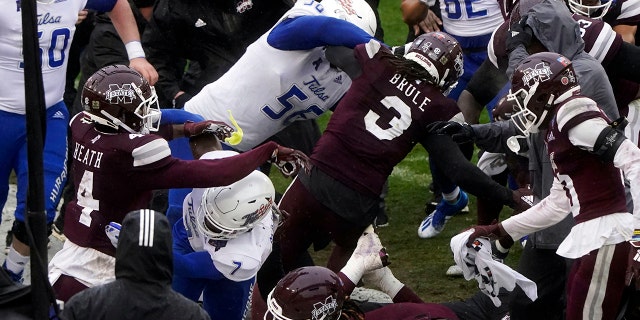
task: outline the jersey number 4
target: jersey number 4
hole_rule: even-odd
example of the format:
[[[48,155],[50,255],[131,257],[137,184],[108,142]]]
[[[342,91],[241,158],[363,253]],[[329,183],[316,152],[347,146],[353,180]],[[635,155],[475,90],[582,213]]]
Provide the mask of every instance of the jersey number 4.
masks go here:
[[[99,200],[93,198],[93,184],[94,176],[93,172],[89,171],[85,171],[83,175],[77,191],[77,204],[82,207],[82,213],[79,222],[89,227],[91,224],[91,218],[90,213],[95,210],[95,211],[99,211]]]

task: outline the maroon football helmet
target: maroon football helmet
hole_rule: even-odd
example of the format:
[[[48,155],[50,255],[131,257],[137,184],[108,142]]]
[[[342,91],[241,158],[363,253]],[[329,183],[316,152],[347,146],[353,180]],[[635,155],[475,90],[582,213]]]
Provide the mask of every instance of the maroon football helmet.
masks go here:
[[[268,309],[264,319],[270,319],[269,315],[276,320],[304,320],[308,319],[317,320],[335,320],[340,317],[345,297],[342,281],[335,273],[327,268],[319,266],[312,266],[295,269],[280,280],[274,289],[268,294],[267,303]]]
[[[404,57],[408,59],[416,62],[430,73],[436,81],[435,84],[439,86],[445,94],[456,86],[459,77],[463,74],[463,59],[462,50],[455,38],[443,32],[430,32],[419,36],[414,40]]]
[[[507,99],[516,103],[518,112],[512,115],[512,119],[518,128],[526,135],[537,132],[539,127],[545,129],[552,112],[555,102],[560,98],[564,99],[579,92],[579,86],[576,75],[570,60],[560,54],[549,52],[542,52],[528,56],[513,72],[511,87]]]
[[[83,86],[81,102],[90,119],[95,122],[121,132],[136,133],[147,133],[151,131],[157,131],[160,120],[160,111],[155,90],[138,72],[124,65],[113,65],[102,68],[91,76]]]

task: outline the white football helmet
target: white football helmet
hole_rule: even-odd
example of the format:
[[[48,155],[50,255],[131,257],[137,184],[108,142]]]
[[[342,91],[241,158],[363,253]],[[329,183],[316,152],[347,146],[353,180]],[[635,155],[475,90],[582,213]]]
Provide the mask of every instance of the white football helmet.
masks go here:
[[[593,18],[594,19],[601,19],[608,11],[612,3],[612,0],[568,0],[568,5],[571,11],[574,13]]]
[[[228,186],[206,188],[202,196],[201,204],[196,213],[197,226],[200,232],[211,239],[220,240],[228,240],[236,237],[240,234],[250,231],[255,223],[263,219],[267,214],[271,214],[275,193],[274,187],[270,179],[260,171],[254,171],[246,177]]]
[[[323,0],[320,2],[325,11],[325,15],[348,21],[354,24],[373,37],[377,29],[376,17],[374,12],[367,2],[363,0]]]

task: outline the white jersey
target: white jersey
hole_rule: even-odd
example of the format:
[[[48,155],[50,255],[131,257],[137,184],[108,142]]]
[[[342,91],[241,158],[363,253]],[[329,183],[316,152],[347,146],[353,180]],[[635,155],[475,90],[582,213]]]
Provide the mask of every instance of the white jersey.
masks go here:
[[[87,0],[65,0],[61,1],[53,1],[49,4],[37,3],[37,19],[40,51],[41,55],[45,99],[47,108],[62,101],[65,88],[65,78],[68,59],[68,54],[75,31],[75,24],[78,18],[78,12],[85,7]],[[22,40],[22,13],[19,7],[19,1],[9,0],[2,0],[2,10],[0,10],[0,78],[4,82],[0,89],[0,110],[18,114],[25,114],[25,95],[24,91],[25,83],[24,78]]]
[[[499,6],[499,2],[494,0],[444,0],[440,2],[441,14],[443,25],[447,32],[455,36],[468,37],[491,34],[504,20]]]
[[[267,41],[268,31],[246,49],[245,53],[232,68],[216,81],[204,87],[201,92],[187,102],[184,109],[190,112],[202,115],[206,119],[230,122],[229,109],[244,133],[241,143],[233,147],[241,151],[249,150],[283,129],[294,121],[315,118],[334,106],[349,88],[351,80],[344,72],[332,67],[325,57],[324,48],[319,47],[309,50],[286,51],[277,49],[269,45]],[[318,15],[318,12],[298,1],[294,7],[284,15],[284,18],[305,15]]]
[[[255,223],[251,231],[239,235],[235,238],[227,241],[210,239],[199,232],[196,223],[196,215],[200,206],[203,193],[205,189],[195,188],[185,198],[183,208],[183,221],[193,251],[207,251],[210,255],[216,269],[227,278],[234,281],[242,281],[250,279],[255,276],[266,259],[271,252],[274,228],[271,213],[267,213],[261,221]],[[216,159],[231,156],[238,153],[231,151],[215,151],[204,154],[200,159]]]

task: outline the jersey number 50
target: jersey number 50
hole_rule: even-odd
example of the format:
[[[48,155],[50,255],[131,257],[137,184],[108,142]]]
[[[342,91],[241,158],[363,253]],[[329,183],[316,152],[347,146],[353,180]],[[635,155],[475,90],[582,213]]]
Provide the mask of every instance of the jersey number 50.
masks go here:
[[[39,50],[43,66],[47,66],[52,69],[60,67],[64,64],[65,58],[65,52],[72,34],[68,28],[61,28],[59,29],[54,29],[51,33],[49,46],[44,46],[45,50],[48,47],[47,54],[45,55],[42,45]],[[43,32],[39,30],[38,35],[39,40],[43,38]],[[19,62],[19,68],[24,69],[24,62]]]

